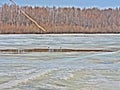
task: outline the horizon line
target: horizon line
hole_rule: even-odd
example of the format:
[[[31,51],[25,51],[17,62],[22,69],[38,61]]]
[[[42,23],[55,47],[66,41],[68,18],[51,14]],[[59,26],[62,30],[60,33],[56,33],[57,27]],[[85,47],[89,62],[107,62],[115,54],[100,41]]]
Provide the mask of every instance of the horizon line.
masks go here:
[[[90,6],[82,7],[84,6],[79,6],[65,5],[58,5],[60,6],[56,5],[58,6],[54,5],[31,5],[27,4],[25,5],[21,5],[17,4],[18,6],[23,7],[27,6],[30,7],[45,7],[54,8],[52,7],[61,8],[73,8],[71,7],[83,9],[85,8],[86,9],[90,8],[90,9],[94,8],[103,9],[109,9],[109,8],[113,9],[120,8],[120,6],[113,6],[115,7],[109,6],[104,7],[96,6]],[[13,5],[14,4],[4,3],[2,4],[0,4],[0,7],[5,4],[9,5]]]

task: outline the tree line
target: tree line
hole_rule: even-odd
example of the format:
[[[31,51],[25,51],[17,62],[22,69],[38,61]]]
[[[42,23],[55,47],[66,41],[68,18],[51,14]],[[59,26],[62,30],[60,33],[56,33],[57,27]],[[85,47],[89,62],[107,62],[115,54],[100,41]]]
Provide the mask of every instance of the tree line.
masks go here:
[[[20,7],[15,5],[9,5],[5,4],[1,6],[0,7],[0,33],[119,33],[120,31],[120,8],[113,9],[111,8],[104,9],[92,8],[86,8],[80,9],[82,8],[68,7],[57,7],[59,8],[53,7],[37,7],[39,6],[34,7],[28,6],[24,6]],[[20,12],[19,8],[20,8],[24,11],[31,17],[35,20],[42,26],[48,31],[46,32],[44,32],[40,30],[28,19]]]

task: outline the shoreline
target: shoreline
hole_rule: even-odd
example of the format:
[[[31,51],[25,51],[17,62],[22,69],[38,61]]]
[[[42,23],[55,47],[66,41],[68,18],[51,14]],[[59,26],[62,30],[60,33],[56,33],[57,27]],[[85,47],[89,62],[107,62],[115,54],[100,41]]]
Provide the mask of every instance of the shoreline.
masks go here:
[[[58,33],[60,32],[56,33],[52,32],[53,33],[0,33],[0,35],[7,34],[69,34],[67,35],[72,34],[77,34],[75,35],[80,34],[89,34],[87,35],[92,34],[102,34],[100,35],[105,34],[120,34],[120,32],[96,32],[98,33],[94,32],[78,32],[72,33],[74,32],[69,33],[71,32],[67,33],[69,32],[63,32],[65,33],[62,32]]]

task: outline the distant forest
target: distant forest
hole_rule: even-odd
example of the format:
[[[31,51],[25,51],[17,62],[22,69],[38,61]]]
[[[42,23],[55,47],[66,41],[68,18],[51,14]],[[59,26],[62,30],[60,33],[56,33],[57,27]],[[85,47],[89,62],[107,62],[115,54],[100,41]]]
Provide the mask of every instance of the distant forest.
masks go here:
[[[120,8],[113,9],[111,8],[104,9],[92,8],[86,8],[80,9],[82,8],[68,7],[58,7],[60,8],[52,7],[37,7],[25,6],[19,7],[23,10],[31,17],[35,20],[48,31],[46,32],[44,32],[40,30],[28,19],[18,10],[19,6],[13,5],[9,5],[5,4],[1,6],[0,7],[0,32],[1,34],[6,33],[6,34],[13,33],[34,33],[119,33],[120,31]]]

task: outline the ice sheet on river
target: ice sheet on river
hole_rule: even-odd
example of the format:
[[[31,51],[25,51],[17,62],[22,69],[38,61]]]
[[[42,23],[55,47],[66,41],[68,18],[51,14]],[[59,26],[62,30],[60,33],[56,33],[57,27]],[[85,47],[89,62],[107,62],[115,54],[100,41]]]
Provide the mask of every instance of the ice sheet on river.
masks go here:
[[[40,47],[47,48],[45,47],[58,48],[60,47],[65,48],[91,48],[95,49],[102,48],[107,49],[116,48],[119,50],[116,52],[51,52],[35,52],[19,54],[11,54],[5,53],[7,54],[0,53],[0,90],[119,90],[120,88],[120,50],[119,52],[120,44],[120,35],[78,35],[68,35],[64,34],[66,35],[7,35],[9,36],[4,35],[0,35],[0,48],[19,48],[17,49],[24,48],[29,48]]]

